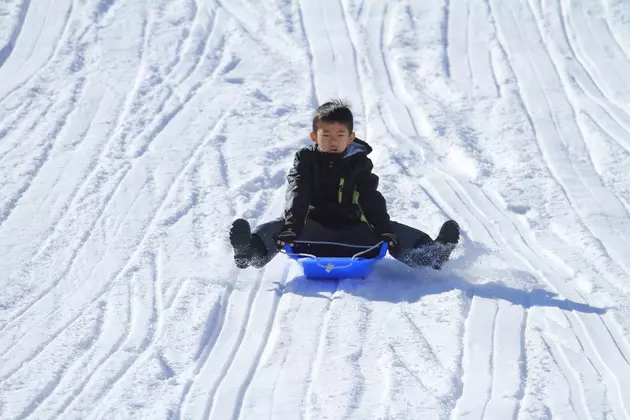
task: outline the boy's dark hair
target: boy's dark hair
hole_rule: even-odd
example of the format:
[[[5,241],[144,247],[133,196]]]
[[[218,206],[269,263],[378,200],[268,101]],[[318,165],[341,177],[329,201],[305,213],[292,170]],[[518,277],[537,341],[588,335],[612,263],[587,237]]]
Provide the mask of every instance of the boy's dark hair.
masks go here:
[[[312,128],[314,132],[317,132],[319,122],[332,122],[341,123],[346,125],[350,134],[353,130],[353,115],[350,109],[349,103],[345,100],[338,99],[334,99],[319,106],[313,119]]]

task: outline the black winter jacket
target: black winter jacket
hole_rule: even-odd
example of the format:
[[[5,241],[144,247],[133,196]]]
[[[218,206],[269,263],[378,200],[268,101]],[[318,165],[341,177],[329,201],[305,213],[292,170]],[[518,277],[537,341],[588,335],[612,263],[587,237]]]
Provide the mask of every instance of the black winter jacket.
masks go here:
[[[355,138],[344,153],[326,153],[315,144],[303,148],[296,153],[293,166],[288,175],[288,188],[286,193],[285,226],[299,234],[307,217],[331,228],[340,228],[361,223],[362,213],[377,235],[388,231],[390,222],[385,200],[381,193],[377,190],[379,182],[378,176],[372,173],[373,165],[367,155],[372,152],[372,148],[364,141]],[[355,189],[358,194],[358,203],[352,203]],[[340,185],[343,177],[343,186]]]

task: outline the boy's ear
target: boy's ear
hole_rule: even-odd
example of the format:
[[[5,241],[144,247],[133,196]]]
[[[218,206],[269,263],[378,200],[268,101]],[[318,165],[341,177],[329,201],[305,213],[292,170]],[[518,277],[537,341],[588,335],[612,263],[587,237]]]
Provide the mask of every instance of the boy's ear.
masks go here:
[[[312,142],[316,143],[317,141],[317,133],[313,131],[310,133],[310,137],[312,141]]]
[[[351,132],[349,136],[349,143],[352,143],[355,139],[356,137],[355,132]]]

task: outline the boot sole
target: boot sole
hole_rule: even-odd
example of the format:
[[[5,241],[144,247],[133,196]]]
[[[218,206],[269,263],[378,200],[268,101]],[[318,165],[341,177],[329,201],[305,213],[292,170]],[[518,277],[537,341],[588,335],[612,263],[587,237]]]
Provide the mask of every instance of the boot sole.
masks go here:
[[[230,243],[234,250],[234,258],[236,265],[240,268],[245,268],[249,266],[252,254],[251,245],[251,229],[249,223],[243,219],[238,219],[234,221],[230,230]]]
[[[458,224],[454,221],[447,221],[440,230],[436,241],[445,245],[450,244],[456,244],[459,242],[460,234],[460,229]]]

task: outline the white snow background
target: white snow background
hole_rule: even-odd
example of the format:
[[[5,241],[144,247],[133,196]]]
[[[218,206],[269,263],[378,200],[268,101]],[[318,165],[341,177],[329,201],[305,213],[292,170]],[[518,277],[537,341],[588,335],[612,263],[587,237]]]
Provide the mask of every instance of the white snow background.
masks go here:
[[[7,0],[0,2],[0,419],[626,419],[630,418],[630,6],[622,0]],[[279,216],[284,204],[285,177],[296,149],[307,144],[314,107],[337,95],[352,101],[358,135],[375,148],[372,158],[393,218],[435,235],[443,221],[453,217],[463,228],[462,242],[443,270],[411,269],[389,258],[367,280],[311,281],[302,277],[298,266],[281,255],[262,270],[236,270],[226,238],[231,220],[244,216],[254,224]]]

